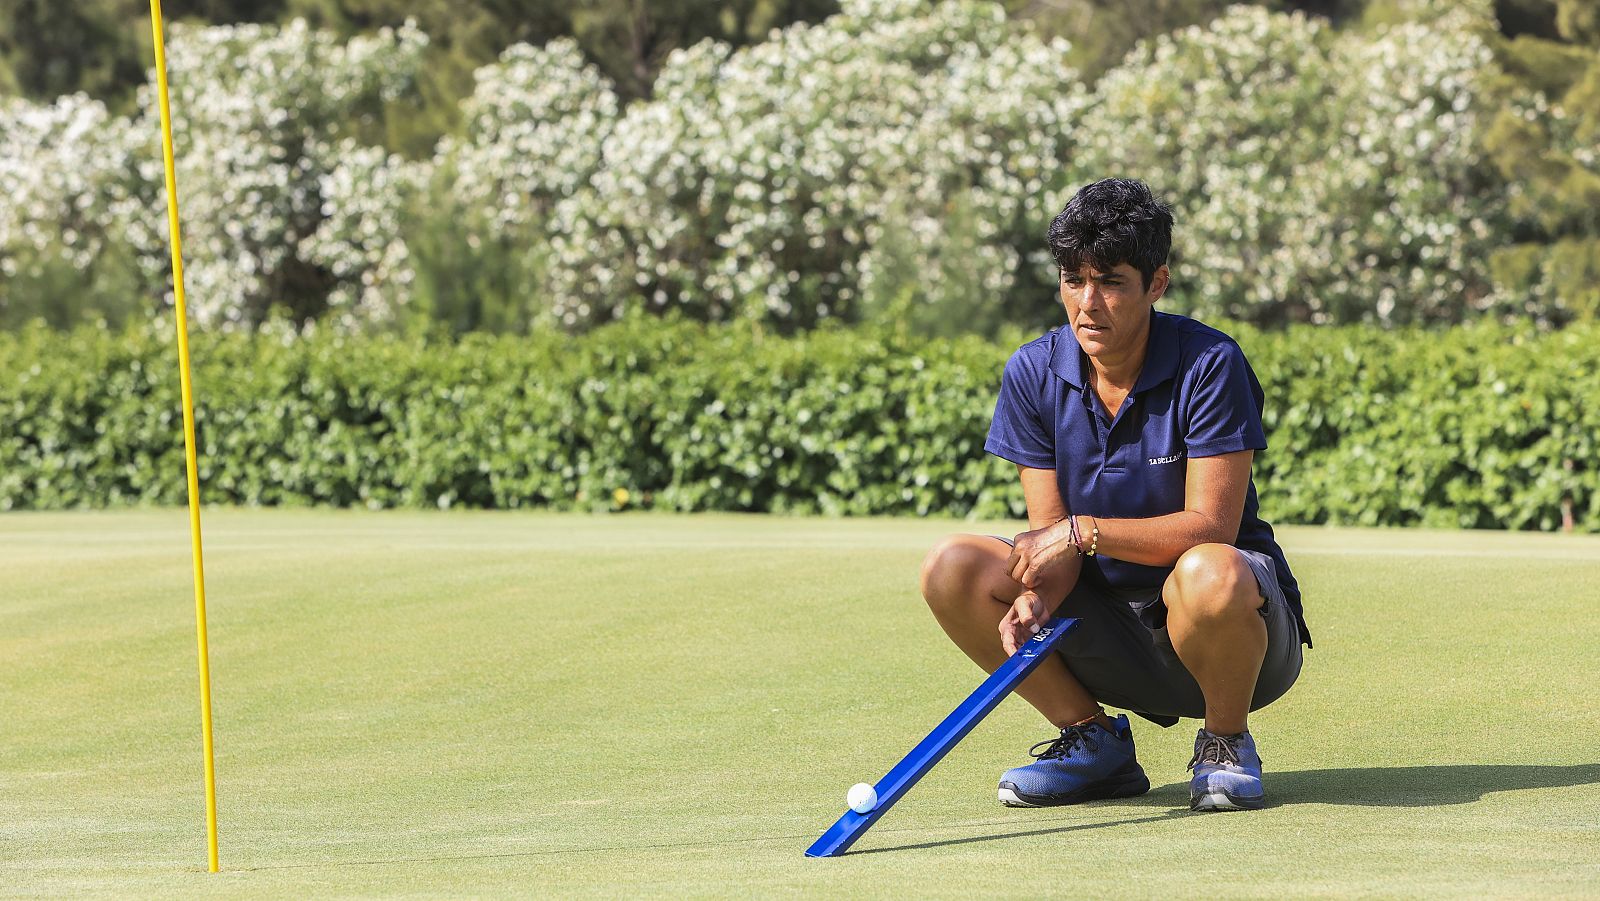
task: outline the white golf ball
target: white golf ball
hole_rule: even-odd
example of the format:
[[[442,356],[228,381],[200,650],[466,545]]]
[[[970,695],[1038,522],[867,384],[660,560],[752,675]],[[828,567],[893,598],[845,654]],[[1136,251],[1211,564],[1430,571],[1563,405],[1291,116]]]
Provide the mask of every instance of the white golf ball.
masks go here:
[[[870,813],[877,805],[878,799],[874,786],[866,783],[858,783],[850,788],[847,794],[847,804],[850,809],[860,814]]]

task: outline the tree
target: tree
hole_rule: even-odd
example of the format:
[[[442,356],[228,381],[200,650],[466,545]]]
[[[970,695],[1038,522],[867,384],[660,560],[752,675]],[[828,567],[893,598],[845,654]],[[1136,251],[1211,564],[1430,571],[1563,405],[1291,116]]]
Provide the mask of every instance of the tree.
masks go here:
[[[611,78],[625,98],[648,96],[660,68],[673,50],[690,46],[702,40],[712,39],[738,47],[766,40],[771,30],[799,22],[817,22],[839,10],[837,0],[579,0],[571,15],[571,31],[588,56]]]
[[[1588,0],[1501,0],[1495,4],[1502,36],[1494,44],[1498,61],[1505,74],[1500,107],[1484,139],[1485,150],[1507,182],[1513,221],[1508,229],[1508,241],[1489,258],[1499,296],[1509,309],[1550,321],[1600,314],[1600,156],[1594,150],[1600,146],[1600,11]]]
[[[1240,0],[1004,0],[1007,9],[1017,18],[1034,23],[1044,35],[1061,37],[1072,43],[1074,67],[1091,82],[1124,59],[1140,42],[1192,26],[1205,26]],[[1255,5],[1278,11],[1296,11],[1340,23],[1358,17],[1368,0],[1256,0]]]
[[[138,7],[134,0],[88,0],[64,4],[55,0],[10,0],[0,12],[0,59],[4,59],[9,78],[24,96],[47,99],[81,91],[123,107],[143,79],[143,52],[137,37],[140,33],[127,27]],[[148,47],[148,25],[142,34]]]

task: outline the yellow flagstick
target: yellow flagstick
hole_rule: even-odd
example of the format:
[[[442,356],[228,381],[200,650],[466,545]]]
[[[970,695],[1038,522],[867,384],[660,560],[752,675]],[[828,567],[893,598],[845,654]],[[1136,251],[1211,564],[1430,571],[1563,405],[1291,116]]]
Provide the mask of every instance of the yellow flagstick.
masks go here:
[[[173,268],[187,475],[188,504],[192,541],[195,593],[209,862],[210,872],[218,872],[219,866],[208,643],[201,540],[195,433],[177,192],[160,0],[150,0],[164,157]]]

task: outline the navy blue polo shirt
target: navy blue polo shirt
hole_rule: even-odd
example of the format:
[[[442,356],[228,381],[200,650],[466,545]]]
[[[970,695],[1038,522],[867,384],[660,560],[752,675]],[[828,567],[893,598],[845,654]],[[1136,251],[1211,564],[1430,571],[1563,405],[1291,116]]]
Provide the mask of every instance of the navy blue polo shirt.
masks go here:
[[[1024,467],[1055,470],[1062,498],[1070,512],[1111,519],[1151,518],[1184,510],[1187,459],[1267,448],[1261,417],[1264,394],[1240,347],[1226,334],[1182,316],[1153,312],[1145,360],[1134,388],[1113,419],[1088,383],[1088,359],[1070,331],[1052,331],[1020,347],[1005,365],[999,400],[984,449]],[[1270,526],[1259,517],[1257,491],[1251,478],[1236,546],[1264,553],[1274,560],[1277,577],[1298,621],[1302,641],[1309,644],[1298,587]],[[1160,589],[1172,568],[1140,565],[1099,556],[1085,563],[1084,574],[1117,589]]]

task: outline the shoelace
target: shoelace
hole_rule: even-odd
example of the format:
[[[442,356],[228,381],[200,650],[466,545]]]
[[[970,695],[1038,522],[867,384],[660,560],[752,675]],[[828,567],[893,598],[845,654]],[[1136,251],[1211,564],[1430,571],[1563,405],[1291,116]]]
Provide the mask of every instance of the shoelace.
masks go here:
[[[1039,760],[1062,759],[1068,757],[1075,748],[1081,746],[1090,752],[1098,751],[1098,743],[1088,735],[1089,726],[1072,726],[1063,729],[1059,737],[1040,742],[1029,749],[1029,755]],[[1044,751],[1038,751],[1042,747]]]
[[[1198,765],[1227,765],[1238,766],[1240,761],[1237,750],[1229,740],[1222,736],[1208,734],[1200,738],[1193,757],[1188,766],[1191,771]]]

